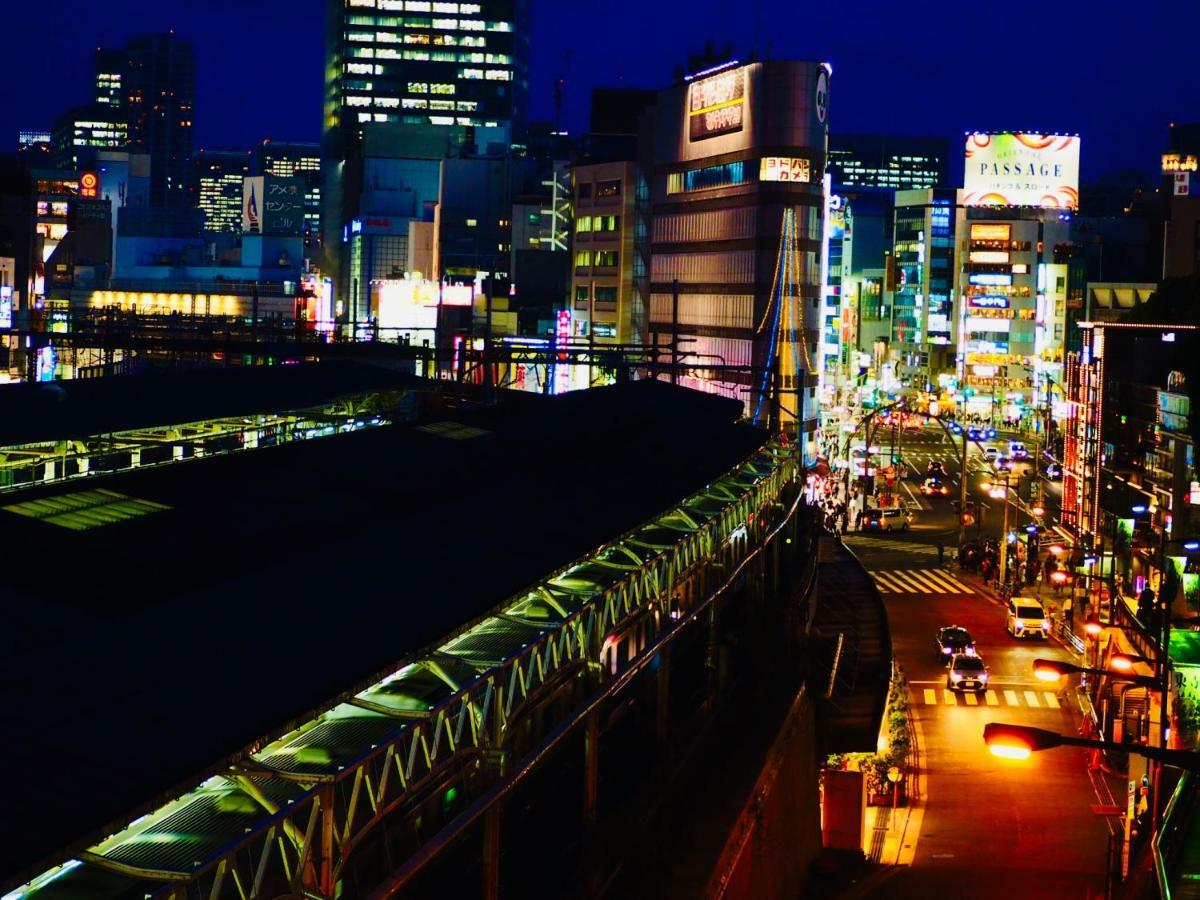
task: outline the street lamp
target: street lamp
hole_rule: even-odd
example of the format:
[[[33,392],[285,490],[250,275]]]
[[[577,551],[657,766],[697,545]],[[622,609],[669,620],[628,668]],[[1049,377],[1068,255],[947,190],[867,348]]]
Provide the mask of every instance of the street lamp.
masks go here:
[[[1016,760],[1027,760],[1033,753],[1064,746],[1073,746],[1104,750],[1115,750],[1137,754],[1159,763],[1173,766],[1193,772],[1200,772],[1200,751],[1170,750],[1149,746],[1079,738],[1033,727],[1006,723],[989,723],[984,726],[983,738],[990,751],[998,757]]]
[[[1146,676],[1127,674],[1117,671],[1081,666],[1053,660],[1035,659],[1033,664],[1035,676],[1041,681],[1056,682],[1071,674],[1094,674],[1100,676],[1107,676],[1119,681],[1147,687],[1155,687],[1158,683],[1157,679],[1152,676]]]

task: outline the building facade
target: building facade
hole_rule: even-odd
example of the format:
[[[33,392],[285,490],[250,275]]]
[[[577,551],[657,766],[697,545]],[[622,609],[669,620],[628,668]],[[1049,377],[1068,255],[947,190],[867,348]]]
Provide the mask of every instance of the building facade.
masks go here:
[[[887,302],[891,319],[890,344],[899,376],[922,390],[939,374],[953,368],[956,337],[953,309],[955,278],[955,195],[953,191],[925,189],[897,191],[895,196],[892,287]]]
[[[97,49],[95,56],[95,100],[128,123],[129,143],[135,151],[149,155],[151,163],[150,200],[154,206],[187,207],[196,206],[196,188],[193,167],[196,63],[192,44],[171,32],[133,38],[120,49]]]
[[[257,148],[253,174],[281,177],[297,177],[303,181],[305,193],[305,238],[310,241],[319,240],[322,233],[321,216],[321,168],[320,145],[316,143],[274,141],[268,138]]]
[[[103,150],[122,150],[127,148],[130,138],[127,118],[122,110],[103,104],[93,103],[68,110],[56,119],[51,138],[53,165],[64,170],[74,170],[93,165],[95,152]]]
[[[830,133],[828,167],[836,191],[879,189],[891,191],[918,190],[948,187],[950,147],[947,138],[854,134],[840,134]]]
[[[955,270],[956,278],[957,376],[965,413],[995,420],[1012,420],[1026,415],[1045,399],[1052,383],[1061,386],[1068,268],[1063,251],[1069,247],[1069,216],[1061,211],[1011,207],[976,207],[961,205],[957,211]]]
[[[649,189],[635,162],[625,161],[576,166],[573,172],[575,208],[571,289],[571,310],[577,336],[590,336],[597,343],[638,343],[645,339],[646,303],[635,278],[642,264],[635,243],[639,225],[638,202],[648,199]]]
[[[826,195],[824,185],[829,69],[821,63],[776,61],[724,66],[701,73],[659,96],[653,124],[650,340],[665,348],[678,339],[678,353],[697,364],[680,382],[743,401],[751,415],[774,417],[810,436],[815,429],[822,293],[821,253]]]
[[[1180,576],[1189,553],[1184,546],[1200,538],[1200,474],[1195,449],[1196,426],[1191,401],[1200,372],[1200,330],[1193,326],[1095,322],[1082,325],[1082,350],[1069,354],[1067,364],[1068,419],[1064,439],[1064,481],[1062,511],[1064,524],[1103,557],[1102,570],[1114,564],[1123,572],[1127,595],[1135,595],[1145,584],[1161,592],[1163,572],[1173,567]],[[1182,603],[1185,583],[1177,579],[1168,586],[1172,603]],[[1200,601],[1200,596],[1189,596],[1189,603]]]
[[[327,0],[325,111],[322,142],[323,177],[323,225],[328,265],[337,272],[341,293],[348,295],[364,273],[351,271],[353,250],[343,245],[348,224],[374,216],[366,208],[368,196],[399,185],[384,185],[371,179],[372,156],[387,160],[439,160],[451,155],[507,156],[525,123],[529,57],[528,0],[482,0],[478,3],[377,0]],[[361,287],[346,308],[363,308]],[[407,223],[400,223],[393,237],[406,239]]]
[[[248,153],[241,151],[210,151],[200,150],[196,158],[196,188],[199,208],[205,212],[205,230],[212,232],[227,232],[240,234],[242,230],[243,181],[251,172],[251,159]]]

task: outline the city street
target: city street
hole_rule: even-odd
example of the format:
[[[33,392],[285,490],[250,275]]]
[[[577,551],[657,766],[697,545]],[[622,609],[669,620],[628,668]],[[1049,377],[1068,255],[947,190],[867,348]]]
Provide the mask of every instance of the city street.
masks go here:
[[[983,589],[977,577],[960,574],[950,555],[957,542],[958,518],[952,507],[961,475],[954,447],[930,427],[905,437],[904,454],[910,475],[900,492],[916,510],[909,531],[885,535],[849,534],[845,542],[873,574],[888,610],[896,659],[908,677],[923,761],[922,801],[909,819],[899,858],[913,865],[896,869],[869,894],[878,897],[1094,897],[1103,890],[1108,834],[1119,821],[1099,815],[1095,807],[1117,803],[1101,775],[1089,773],[1085,751],[1064,749],[1037,754],[1024,763],[999,759],[987,751],[982,739],[983,724],[995,721],[1031,725],[1074,734],[1080,722],[1074,691],[1060,692],[1031,675],[1034,657],[1070,658],[1055,641],[1018,642],[1006,632],[1001,604]],[[991,689],[982,694],[956,694],[947,690],[945,669],[936,657],[936,629],[953,624],[969,629],[990,672]],[[913,474],[915,465],[922,477],[931,458],[943,462],[952,488],[950,496],[922,497]],[[1000,501],[992,500],[980,533],[998,537],[1001,518]],[[986,465],[974,446],[969,466],[972,489],[986,478]],[[946,565],[939,570],[936,544],[940,538],[946,547]]]

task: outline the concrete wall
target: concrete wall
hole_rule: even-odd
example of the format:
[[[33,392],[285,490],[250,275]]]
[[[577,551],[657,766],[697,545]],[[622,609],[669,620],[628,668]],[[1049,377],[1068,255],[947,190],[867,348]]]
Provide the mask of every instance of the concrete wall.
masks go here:
[[[819,811],[818,763],[816,755],[815,705],[804,690],[799,693],[782,725],[753,790],[711,876],[706,897],[754,900],[792,900],[799,895],[809,868],[821,850]]]

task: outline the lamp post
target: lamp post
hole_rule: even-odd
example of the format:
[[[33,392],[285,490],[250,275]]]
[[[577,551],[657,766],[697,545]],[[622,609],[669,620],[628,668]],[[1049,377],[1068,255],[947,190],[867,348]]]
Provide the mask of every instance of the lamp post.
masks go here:
[[[1181,750],[1165,750],[1160,748],[1109,741],[1080,738],[1029,726],[1006,723],[989,723],[984,726],[983,738],[990,751],[998,757],[1017,760],[1027,759],[1034,753],[1062,746],[1073,746],[1104,750],[1116,750],[1139,755],[1156,762],[1200,773],[1200,752]]]

